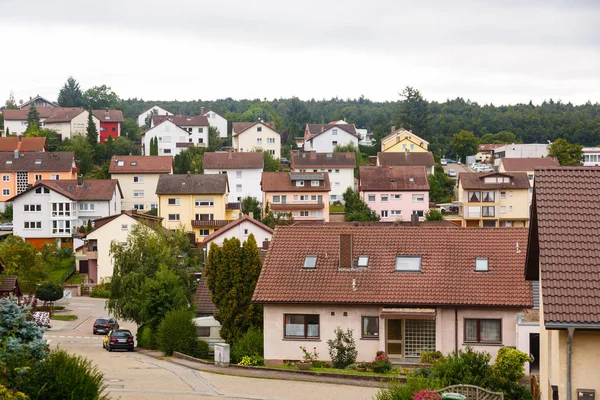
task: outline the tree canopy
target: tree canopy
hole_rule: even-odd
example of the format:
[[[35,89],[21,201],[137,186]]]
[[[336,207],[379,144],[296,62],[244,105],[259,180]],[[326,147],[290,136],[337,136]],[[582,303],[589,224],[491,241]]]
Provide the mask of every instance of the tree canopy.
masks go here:
[[[576,166],[581,164],[582,156],[582,149],[584,147],[578,144],[569,143],[566,139],[559,138],[549,145],[549,150],[548,157],[556,157],[559,162],[560,166]]]
[[[111,87],[104,85],[99,86],[95,86],[87,90],[83,94],[83,104],[84,106],[93,110],[106,109],[114,109],[119,107],[120,100],[116,93],[112,91]]]
[[[79,84],[71,75],[66,82],[59,92],[58,99],[58,105],[61,107],[80,107],[84,105],[83,94]]]
[[[478,140],[471,131],[461,130],[460,132],[453,135],[452,138],[452,149],[457,158],[464,162],[466,161],[466,156],[477,154],[478,144]]]
[[[371,210],[360,196],[360,194],[349,187],[344,193],[343,197],[345,205],[345,221],[350,222],[362,222],[379,221],[380,218],[375,211]]]

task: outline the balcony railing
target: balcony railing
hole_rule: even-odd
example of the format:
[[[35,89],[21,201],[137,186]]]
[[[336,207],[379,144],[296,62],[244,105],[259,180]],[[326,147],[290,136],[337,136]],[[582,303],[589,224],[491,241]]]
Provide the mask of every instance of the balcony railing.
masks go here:
[[[235,220],[192,220],[191,223],[192,227],[221,227],[226,225],[234,221]]]
[[[276,211],[291,210],[308,210],[315,209],[313,210],[322,209],[326,206],[322,201],[294,201],[292,202],[271,204],[270,206],[272,210]]]

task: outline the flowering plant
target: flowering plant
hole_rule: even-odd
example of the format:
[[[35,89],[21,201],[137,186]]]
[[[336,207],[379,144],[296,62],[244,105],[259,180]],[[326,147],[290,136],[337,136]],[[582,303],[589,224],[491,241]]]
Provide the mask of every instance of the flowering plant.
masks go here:
[[[379,373],[386,373],[388,372],[392,369],[392,365],[390,361],[388,356],[382,351],[378,351],[376,354],[376,358],[372,364],[372,368],[374,372]]]
[[[313,363],[317,361],[318,361],[318,353],[316,349],[316,347],[314,347],[312,352],[307,351],[307,350],[305,346],[300,346],[301,351],[302,349],[304,362],[309,363]]]
[[[439,394],[434,391],[430,389],[421,389],[413,396],[413,400],[441,400],[441,398]]]

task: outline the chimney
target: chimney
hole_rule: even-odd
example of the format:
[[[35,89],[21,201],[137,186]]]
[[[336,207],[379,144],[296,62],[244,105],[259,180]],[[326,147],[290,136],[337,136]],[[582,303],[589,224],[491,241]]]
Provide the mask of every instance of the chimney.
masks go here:
[[[251,210],[248,214],[248,216],[252,219],[254,219],[254,214]]]
[[[267,240],[265,240],[264,242],[263,240],[262,248],[265,252],[266,251],[269,249],[270,242]]]
[[[232,157],[232,152],[230,151],[228,151],[228,157],[231,161]]]
[[[409,150],[407,149],[409,148],[405,149],[405,156],[408,156]]]
[[[395,132],[396,131],[396,127],[395,126],[391,126],[391,133]]]
[[[353,257],[352,252],[352,234],[340,234],[340,239],[339,262],[339,268],[352,268],[352,261]]]
[[[411,226],[419,226],[419,218],[418,214],[412,214],[411,217]]]
[[[18,135],[18,141],[21,142],[22,140],[22,136],[20,135]]]
[[[14,150],[14,158],[17,159],[19,158],[19,152],[18,150]]]
[[[79,174],[77,178],[77,186],[79,187],[83,186],[83,175],[81,174]]]
[[[203,116],[204,114],[204,107],[201,107],[200,110],[200,115]]]

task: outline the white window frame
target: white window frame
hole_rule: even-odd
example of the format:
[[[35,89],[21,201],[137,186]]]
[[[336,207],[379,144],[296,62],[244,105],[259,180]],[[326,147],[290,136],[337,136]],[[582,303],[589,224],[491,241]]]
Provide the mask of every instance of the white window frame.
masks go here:
[[[6,197],[10,196],[10,189],[5,188],[3,189],[2,190],[2,195]]]
[[[134,190],[133,195],[134,198],[143,198],[144,196],[144,190]]]
[[[422,260],[422,256],[400,255],[396,255],[395,272],[421,272]]]
[[[144,182],[144,177],[142,176],[134,176],[133,178],[133,182],[136,184],[143,184]]]
[[[303,187],[305,186],[304,181],[305,180],[296,180],[296,185],[294,186],[299,187]]]
[[[425,195],[423,194],[413,194],[412,197],[412,202],[415,203],[424,203],[425,197]]]
[[[367,197],[367,201],[370,202],[376,202],[376,195],[370,195],[370,193]]]
[[[311,187],[318,187],[320,182],[317,180],[311,180]]]
[[[60,180],[60,175],[58,174],[51,174],[51,180]]]
[[[3,174],[2,177],[2,181],[5,182],[10,182],[10,175],[8,174]]]
[[[167,205],[172,206],[179,206],[180,204],[180,198],[168,198],[167,203]],[[171,204],[171,200],[174,200],[173,204],[172,202]]]
[[[181,221],[180,220],[180,214],[176,213],[177,214],[168,214],[168,221],[173,222]],[[172,217],[174,218],[171,218]]]

